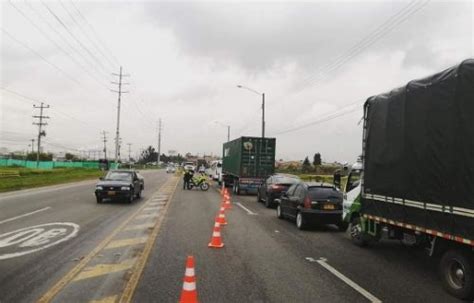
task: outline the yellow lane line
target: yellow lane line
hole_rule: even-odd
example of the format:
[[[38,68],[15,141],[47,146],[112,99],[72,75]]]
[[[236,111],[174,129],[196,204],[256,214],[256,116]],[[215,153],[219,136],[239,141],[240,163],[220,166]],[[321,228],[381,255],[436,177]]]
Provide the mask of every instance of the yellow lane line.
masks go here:
[[[151,228],[156,224],[152,223],[154,224],[146,224],[132,225],[128,226],[123,230],[126,231],[143,230],[145,230],[149,228]]]
[[[71,281],[78,281],[86,279],[105,275],[122,271],[132,268],[136,261],[136,257],[132,259],[129,259],[117,264],[99,264],[91,267],[87,267]]]
[[[89,303],[115,303],[117,299],[118,296],[116,295],[113,296],[105,297],[104,298],[95,300],[89,301]]]
[[[45,303],[49,302],[83,269],[110,241],[127,225],[134,219],[136,215],[140,213],[145,206],[146,208],[148,200],[120,225],[107,237],[103,241],[99,243],[93,251],[92,251],[85,257],[74,267],[54,285],[41,297],[39,298],[38,303]]]
[[[137,238],[132,238],[115,240],[111,241],[104,249],[108,249],[121,247],[134,245],[141,244],[145,243],[147,241],[148,237],[141,237]]]
[[[123,292],[119,302],[122,303],[129,303],[132,299],[139,281],[142,275],[143,271],[153,247],[163,221],[166,216],[167,211],[172,200],[177,187],[179,183],[179,178],[176,179],[174,189],[164,209],[161,213],[161,215],[156,224],[154,229],[151,234],[148,241],[145,245],[145,247],[141,255],[138,260],[138,263],[135,267],[134,271],[127,284]]]

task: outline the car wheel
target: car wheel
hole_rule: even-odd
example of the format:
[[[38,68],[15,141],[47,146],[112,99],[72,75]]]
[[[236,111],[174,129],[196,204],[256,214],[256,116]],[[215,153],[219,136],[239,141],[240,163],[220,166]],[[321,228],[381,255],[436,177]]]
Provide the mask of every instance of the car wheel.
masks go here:
[[[142,194],[142,189],[139,189],[141,190],[137,193],[136,198],[139,199],[141,198]]]
[[[102,203],[103,200],[101,199],[103,198],[97,197],[96,196],[96,200],[98,204]]]
[[[280,219],[284,219],[284,215],[283,213],[280,205],[277,205],[276,211],[277,213],[277,217]]]
[[[307,228],[307,224],[301,212],[298,212],[296,218],[296,225],[299,230],[303,230]]]
[[[133,202],[134,198],[133,191],[131,191],[128,199],[128,203],[132,204],[131,203]]]
[[[260,190],[258,190],[257,195],[257,202],[260,203],[262,201],[260,193]]]
[[[362,231],[362,227],[360,217],[353,217],[350,224],[349,225],[349,232],[352,242],[358,246],[363,247],[367,246],[369,243],[367,239],[366,240]]]
[[[267,208],[269,208],[273,207],[273,199],[267,194],[266,198],[264,203]]]
[[[448,250],[443,256],[440,262],[439,270],[443,285],[447,291],[456,297],[465,300],[472,300],[474,297],[474,272],[473,263],[474,259],[471,254],[473,254],[463,250]]]

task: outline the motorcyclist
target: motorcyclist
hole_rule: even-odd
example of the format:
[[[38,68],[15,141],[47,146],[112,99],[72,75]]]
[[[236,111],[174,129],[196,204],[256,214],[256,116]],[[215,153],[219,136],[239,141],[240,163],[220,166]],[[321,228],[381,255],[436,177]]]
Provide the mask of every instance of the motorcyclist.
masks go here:
[[[194,173],[194,171],[190,169],[189,169],[185,171],[183,178],[183,190],[187,189],[190,181],[193,177]]]

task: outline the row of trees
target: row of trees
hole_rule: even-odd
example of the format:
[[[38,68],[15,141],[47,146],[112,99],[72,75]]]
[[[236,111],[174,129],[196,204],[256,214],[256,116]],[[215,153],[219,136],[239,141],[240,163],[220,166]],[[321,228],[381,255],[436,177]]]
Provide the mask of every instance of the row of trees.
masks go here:
[[[138,161],[139,164],[144,164],[152,162],[156,162],[157,158],[157,152],[154,147],[150,146],[148,148],[143,151],[142,152]],[[167,163],[169,162],[178,163],[185,161],[185,158],[181,155],[180,154],[173,156],[169,156],[161,153],[160,157],[160,161]]]
[[[301,167],[302,172],[307,173],[312,171],[316,171],[319,165],[320,166],[322,163],[321,154],[319,153],[315,153],[313,157],[313,159],[312,166],[309,160],[308,156],[306,156],[302,164],[302,169]]]

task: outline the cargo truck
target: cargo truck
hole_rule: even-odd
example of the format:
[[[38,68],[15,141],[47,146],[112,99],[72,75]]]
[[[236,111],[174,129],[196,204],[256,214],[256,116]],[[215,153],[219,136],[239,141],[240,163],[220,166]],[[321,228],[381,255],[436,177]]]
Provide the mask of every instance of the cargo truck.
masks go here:
[[[275,138],[247,137],[241,137],[232,141],[224,143],[223,148],[222,171],[222,176],[224,184],[229,187],[232,186],[232,191],[237,194],[248,193],[256,193],[258,188],[266,177],[274,173],[275,157]]]
[[[364,246],[384,238],[400,240],[403,244],[425,248],[429,255],[438,257],[440,278],[447,292],[461,299],[473,299],[474,295],[474,99],[474,59],[468,59],[459,65],[427,78],[410,82],[403,87],[369,98],[364,104],[363,151],[363,165],[360,194],[354,201],[347,219],[350,221],[349,234],[356,244]]]

